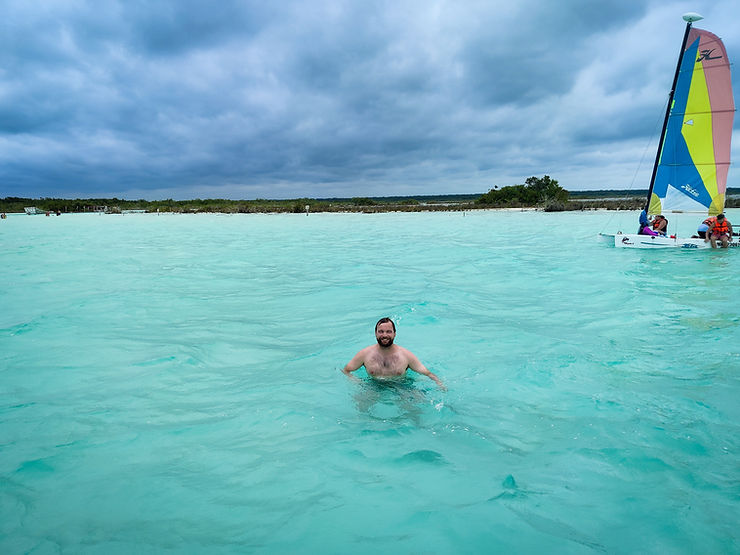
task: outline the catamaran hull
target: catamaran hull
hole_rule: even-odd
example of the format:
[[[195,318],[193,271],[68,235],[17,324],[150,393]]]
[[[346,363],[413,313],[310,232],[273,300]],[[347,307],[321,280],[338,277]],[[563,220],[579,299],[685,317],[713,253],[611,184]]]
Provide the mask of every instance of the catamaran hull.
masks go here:
[[[660,236],[653,236],[634,234],[617,234],[613,236],[614,246],[620,248],[655,249],[675,248],[690,249],[711,249],[711,243],[700,238],[683,238],[679,237],[675,238]],[[734,236],[732,242],[729,243],[729,247],[740,247],[740,238]]]

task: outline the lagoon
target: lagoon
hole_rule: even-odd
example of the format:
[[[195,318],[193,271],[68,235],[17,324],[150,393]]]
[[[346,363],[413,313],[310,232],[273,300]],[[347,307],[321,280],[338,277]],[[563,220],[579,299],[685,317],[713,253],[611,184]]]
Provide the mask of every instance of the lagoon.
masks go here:
[[[740,304],[736,290],[740,255],[734,250],[646,252],[611,248],[597,239],[598,231],[634,230],[637,213],[478,211],[433,213],[230,215],[114,215],[12,216],[0,223],[0,549],[3,553],[317,552],[336,553],[625,552],[737,552],[740,548],[736,522],[740,506]],[[421,375],[394,386],[349,381],[339,370],[357,350],[373,342],[373,323],[382,316],[392,316],[398,327],[397,343],[410,349],[449,386],[445,393]],[[668,217],[690,229],[697,217]],[[740,210],[727,210],[728,217],[740,228]]]

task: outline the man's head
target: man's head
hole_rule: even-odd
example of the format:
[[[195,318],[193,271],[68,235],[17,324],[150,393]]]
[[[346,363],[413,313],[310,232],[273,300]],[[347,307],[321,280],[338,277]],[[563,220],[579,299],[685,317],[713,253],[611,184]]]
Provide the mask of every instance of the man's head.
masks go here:
[[[722,213],[717,216],[717,220],[720,221],[724,220],[725,216],[723,213]]]
[[[380,319],[376,324],[375,329],[376,340],[381,347],[387,348],[393,345],[394,340],[396,333],[395,325],[390,318],[385,317]]]

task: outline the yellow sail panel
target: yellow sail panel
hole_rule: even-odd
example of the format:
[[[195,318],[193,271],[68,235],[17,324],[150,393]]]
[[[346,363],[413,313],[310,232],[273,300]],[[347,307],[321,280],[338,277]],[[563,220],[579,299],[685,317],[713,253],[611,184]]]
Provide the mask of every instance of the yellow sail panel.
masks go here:
[[[704,187],[713,200],[718,195],[712,124],[712,111],[704,69],[701,61],[696,61],[694,68],[694,74],[689,91],[683,119],[682,133],[692,161],[702,180]]]
[[[708,216],[715,216],[724,211],[725,199],[725,194],[718,194],[712,198],[712,202],[708,210]]]

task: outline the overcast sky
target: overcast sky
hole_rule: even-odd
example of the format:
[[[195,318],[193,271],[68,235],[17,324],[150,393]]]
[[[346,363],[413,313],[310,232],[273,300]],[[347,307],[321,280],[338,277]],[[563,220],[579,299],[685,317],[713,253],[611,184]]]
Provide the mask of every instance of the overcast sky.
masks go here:
[[[0,197],[230,198],[234,199],[479,193],[548,173],[567,189],[647,188],[657,141],[684,28],[682,13],[695,10],[706,17],[696,25],[722,37],[731,60],[740,61],[740,2],[736,0],[558,0],[469,1],[403,0],[253,0],[190,1],[186,0],[4,0],[0,18]],[[736,118],[729,186],[740,186],[740,118]],[[737,69],[733,87],[740,89]]]

